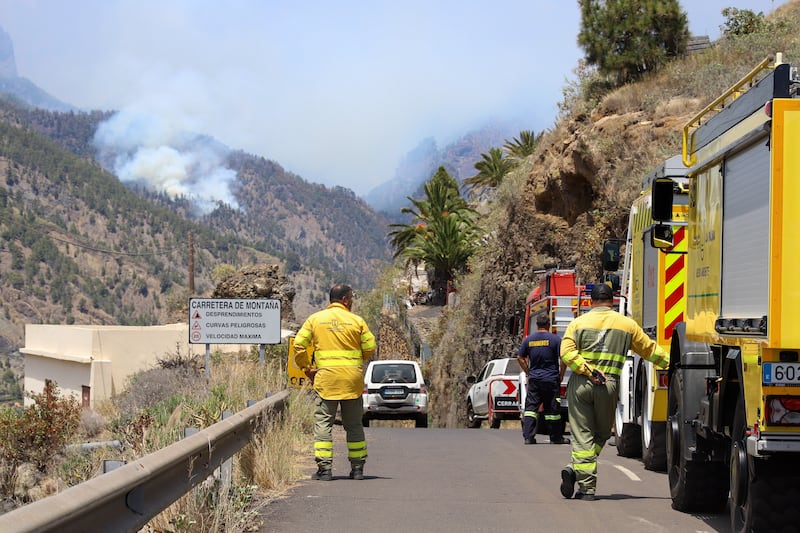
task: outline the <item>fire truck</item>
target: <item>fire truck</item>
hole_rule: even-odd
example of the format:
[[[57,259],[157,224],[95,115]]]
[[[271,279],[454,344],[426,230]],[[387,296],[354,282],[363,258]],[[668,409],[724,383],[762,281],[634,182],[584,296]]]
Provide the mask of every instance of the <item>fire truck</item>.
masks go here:
[[[621,312],[632,317],[653,340],[669,352],[672,332],[676,324],[684,320],[686,263],[686,217],[688,210],[686,169],[679,154],[661,163],[642,179],[642,193],[631,206],[627,233],[621,284],[627,306]],[[617,455],[628,457],[641,457],[646,469],[662,471],[666,469],[666,435],[668,372],[658,370],[649,362],[631,351],[622,369],[615,425]],[[651,216],[651,185],[657,180],[670,179],[674,185],[671,222],[674,246],[661,251],[650,243],[654,222]]]
[[[671,338],[666,438],[667,468],[673,508],[687,512],[721,510],[728,504],[733,531],[794,531],[800,523],[800,311],[800,284],[797,277],[800,260],[800,225],[795,217],[800,201],[800,82],[796,68],[785,63],[780,54],[766,59],[687,123],[683,131],[683,162],[688,170],[688,211],[686,231],[686,305],[684,320],[674,326]],[[652,227],[651,244],[667,250],[676,246],[673,216],[674,180],[667,176],[653,181],[651,215],[658,223]]]
[[[555,266],[548,266],[536,272],[539,276],[539,283],[526,298],[522,332],[522,338],[536,331],[536,317],[545,313],[550,320],[551,331],[561,336],[565,333],[568,325],[575,317],[591,309],[590,295],[593,284],[579,284],[577,271],[574,267],[566,268],[559,268]],[[562,424],[566,424],[568,406],[566,395],[566,389],[571,372],[567,367],[560,388]],[[520,412],[524,411],[527,388],[527,376],[522,372],[519,377],[519,404]],[[614,308],[619,309],[621,299],[618,293],[619,284],[611,282],[615,292]],[[618,250],[613,243],[604,246],[604,257],[616,250],[618,258]],[[540,422],[537,426],[537,433],[547,433],[546,424]]]

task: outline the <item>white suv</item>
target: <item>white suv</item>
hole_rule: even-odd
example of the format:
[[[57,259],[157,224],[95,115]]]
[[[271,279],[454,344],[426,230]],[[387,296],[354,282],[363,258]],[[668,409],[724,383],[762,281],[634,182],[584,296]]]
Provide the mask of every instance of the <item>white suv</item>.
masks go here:
[[[428,427],[428,402],[427,387],[424,381],[420,367],[415,361],[405,360],[379,360],[370,362],[365,373],[365,382],[362,396],[363,404],[363,426],[369,427],[370,420],[377,419],[384,420],[409,419],[415,421],[415,427],[424,428]]]

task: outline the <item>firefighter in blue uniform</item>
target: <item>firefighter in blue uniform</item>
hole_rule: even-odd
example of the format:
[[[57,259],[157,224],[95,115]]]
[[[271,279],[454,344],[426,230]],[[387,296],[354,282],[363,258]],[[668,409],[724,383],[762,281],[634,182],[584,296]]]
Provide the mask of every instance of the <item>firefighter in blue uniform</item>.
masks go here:
[[[561,420],[559,394],[561,381],[566,367],[560,360],[560,351],[561,337],[549,331],[550,321],[546,313],[536,316],[537,330],[524,338],[518,350],[517,358],[528,379],[527,391],[522,421],[523,440],[525,444],[536,444],[535,436],[537,432],[538,410],[543,405],[544,419],[548,424],[551,444],[562,444],[570,442],[563,437],[564,425]]]

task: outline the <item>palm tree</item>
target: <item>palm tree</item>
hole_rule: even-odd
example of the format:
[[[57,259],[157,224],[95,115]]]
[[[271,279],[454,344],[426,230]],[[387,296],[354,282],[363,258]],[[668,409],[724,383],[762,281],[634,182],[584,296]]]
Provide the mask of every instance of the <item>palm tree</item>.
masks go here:
[[[432,272],[429,279],[432,288],[438,297],[444,297],[444,289],[457,273],[465,271],[467,259],[474,253],[479,231],[474,221],[477,213],[460,194],[457,181],[451,177],[444,167],[439,167],[436,173],[424,186],[425,199],[408,198],[413,207],[405,207],[400,211],[413,216],[411,224],[391,224],[390,241],[395,250],[394,257],[405,257],[407,266],[425,264]],[[438,303],[444,303],[441,298]]]
[[[488,154],[481,154],[482,160],[474,164],[474,168],[479,171],[476,175],[466,178],[463,183],[471,193],[478,189],[486,187],[495,188],[500,184],[513,167],[513,162],[509,159],[505,157],[503,151],[498,148],[491,148]]]
[[[510,158],[514,160],[521,160],[533,154],[542,136],[542,133],[536,134],[531,130],[521,130],[518,138],[514,137],[512,141],[506,141],[504,148]]]

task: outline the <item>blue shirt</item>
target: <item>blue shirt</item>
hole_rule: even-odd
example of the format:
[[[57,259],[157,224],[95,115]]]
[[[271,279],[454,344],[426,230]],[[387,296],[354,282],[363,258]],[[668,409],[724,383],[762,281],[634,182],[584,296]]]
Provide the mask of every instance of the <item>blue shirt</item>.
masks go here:
[[[559,375],[561,338],[556,334],[545,331],[536,331],[523,339],[518,351],[518,356],[528,358],[529,374],[529,379],[552,382],[558,382]]]

